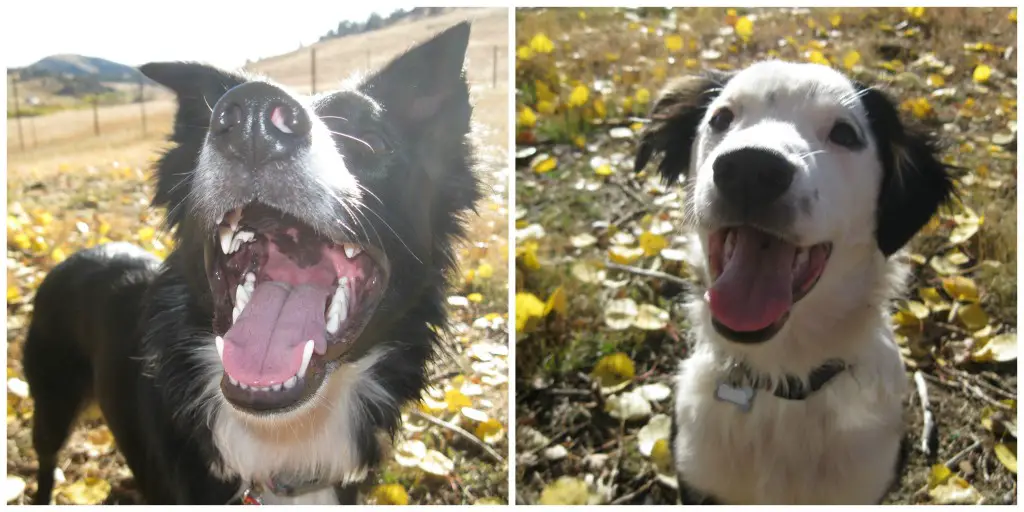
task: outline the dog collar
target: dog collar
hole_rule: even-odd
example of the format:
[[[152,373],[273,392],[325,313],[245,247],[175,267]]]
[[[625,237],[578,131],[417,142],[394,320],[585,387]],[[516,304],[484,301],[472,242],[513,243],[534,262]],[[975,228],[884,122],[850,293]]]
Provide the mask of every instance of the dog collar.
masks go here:
[[[263,496],[267,491],[277,496],[292,497],[334,487],[335,483],[326,483],[320,480],[298,481],[287,481],[277,477],[273,477],[268,480],[263,482],[255,482],[246,489],[242,496],[242,504],[251,505],[262,505],[264,500]]]
[[[781,382],[774,381],[770,376],[756,373],[743,361],[733,362],[726,374],[718,382],[715,395],[717,399],[735,404],[744,412],[748,411],[758,390],[773,390],[773,395],[779,398],[789,400],[804,400],[823,387],[835,377],[850,367],[840,359],[829,360],[812,370],[808,376],[806,387],[803,380],[793,375],[784,375]]]

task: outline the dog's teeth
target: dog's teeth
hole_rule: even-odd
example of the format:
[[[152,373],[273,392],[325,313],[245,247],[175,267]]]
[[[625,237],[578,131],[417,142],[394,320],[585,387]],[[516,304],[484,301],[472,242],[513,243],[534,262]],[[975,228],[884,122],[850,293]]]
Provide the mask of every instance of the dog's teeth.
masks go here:
[[[278,383],[271,386],[271,389],[274,391],[280,391],[282,388],[282,384],[280,383]]]
[[[247,282],[236,286],[235,307],[240,311],[244,309],[251,297],[251,294],[255,285],[251,285]]]
[[[338,289],[333,297],[328,312],[328,319],[326,329],[331,335],[336,334],[341,324],[347,320],[348,304],[349,302],[348,297],[349,293],[348,288],[348,277],[341,277],[339,281]]]
[[[243,383],[238,383],[239,387],[244,390],[248,390],[249,388],[249,386]]]
[[[238,318],[240,314],[241,311],[237,306],[233,308],[232,315],[232,322],[234,323]]]
[[[239,386],[239,382],[235,379],[229,375],[228,374],[229,381],[232,385]]]
[[[808,262],[809,256],[807,250],[800,249],[797,254],[794,260],[793,267],[794,272],[800,274],[806,267]]]
[[[223,254],[231,254],[232,241],[233,229],[229,227],[223,226],[218,227],[220,243],[222,250]]]
[[[308,340],[304,348],[303,353],[301,365],[297,375],[304,376],[308,368],[309,363],[314,349],[314,340]]]
[[[735,231],[729,231],[727,235],[724,243],[723,252],[723,260],[728,261],[731,257],[735,247]]]
[[[216,336],[215,341],[216,348],[219,356],[223,362],[224,343],[224,339],[220,336]]]
[[[250,284],[254,285],[256,278],[255,274],[252,272],[248,272],[245,276],[245,281],[247,285],[251,285]]]
[[[344,244],[344,251],[348,259],[352,259],[353,258],[362,252],[361,248],[355,245],[349,244]]]
[[[297,384],[298,376],[292,376],[292,377],[283,383],[283,388],[286,389],[290,389],[292,388]]]
[[[240,287],[244,288],[246,294],[250,299],[254,291],[255,285],[255,275],[251,272],[246,274],[244,282]],[[247,298],[246,304],[248,300]]]

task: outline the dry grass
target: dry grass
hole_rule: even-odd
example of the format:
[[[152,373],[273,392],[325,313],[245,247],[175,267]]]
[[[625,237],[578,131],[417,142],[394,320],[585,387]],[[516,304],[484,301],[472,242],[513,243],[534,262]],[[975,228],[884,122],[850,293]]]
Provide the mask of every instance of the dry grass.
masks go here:
[[[637,450],[637,434],[645,421],[622,424],[604,412],[605,398],[593,390],[589,374],[603,355],[626,353],[636,367],[630,384],[669,383],[678,358],[686,356],[686,320],[679,305],[686,290],[672,281],[602,267],[614,248],[638,246],[620,236],[648,234],[665,223],[679,224],[681,205],[648,173],[632,175],[633,135],[610,137],[613,128],[640,128],[633,118],[645,116],[651,100],[667,79],[707,67],[736,69],[768,56],[800,61],[825,60],[865,82],[884,87],[903,103],[904,114],[943,135],[946,161],[958,165],[963,204],[942,215],[911,244],[916,262],[909,300],[921,301],[918,293],[937,287],[944,303],[943,280],[957,274],[976,284],[987,328],[977,332],[956,315],[931,309],[921,322],[904,314],[899,333],[908,374],[917,368],[936,378],[930,387],[940,426],[938,451],[930,458],[915,450],[900,487],[887,498],[892,503],[929,503],[928,471],[969,446],[975,446],[949,468],[978,491],[987,503],[1015,503],[1016,476],[996,460],[994,447],[1001,443],[1014,450],[1017,434],[1008,434],[1001,420],[989,421],[992,411],[1016,418],[1016,361],[998,363],[973,355],[995,332],[1016,337],[1016,146],[1006,140],[1016,131],[1016,58],[1004,59],[1006,48],[1017,50],[1016,22],[1009,18],[1010,9],[788,9],[741,9],[735,14],[722,8],[650,9],[517,9],[517,154],[524,155],[517,163],[517,292],[546,299],[557,290],[566,300],[566,314],[535,312],[536,329],[517,335],[517,503],[535,503],[559,477],[592,481],[578,498],[603,503],[657,504],[675,501],[675,488],[654,478],[656,465]],[[669,311],[671,320],[664,329],[610,329],[605,322],[607,304],[623,297]],[[664,255],[629,257],[629,264],[687,279],[691,270]],[[980,229],[965,241],[950,241],[952,232],[970,224],[964,206],[985,217]],[[920,405],[908,400],[907,429],[917,447],[921,418]],[[743,41],[732,25],[744,14],[754,20],[749,40]],[[980,64],[991,68],[991,76],[982,84],[972,77]],[[652,404],[653,413],[671,414],[670,400]],[[670,248],[682,247],[678,232],[663,234]],[[984,398],[960,386],[964,383],[988,388]],[[581,277],[600,271],[605,280],[585,282]],[[944,64],[933,69],[925,63],[929,53]],[[597,240],[589,245],[572,238],[585,233]],[[550,446],[566,448],[564,456],[542,450]],[[855,51],[860,56],[857,65],[845,65]]]
[[[143,137],[138,104],[99,108],[101,136],[93,135],[93,111],[71,110],[23,121],[27,141],[33,140],[30,123],[34,123],[35,137],[27,151],[19,151],[14,121],[8,120],[8,376],[20,380],[21,343],[30,317],[33,292],[50,267],[73,251],[108,240],[132,241],[158,254],[166,254],[173,241],[159,229],[162,212],[147,208],[153,191],[148,181],[149,165],[170,131],[174,105],[164,91],[163,98],[147,103],[148,131]],[[480,301],[451,309],[455,335],[450,341],[452,356],[430,370],[442,400],[446,391],[481,387],[483,394],[465,394],[474,407],[502,426],[489,443],[500,455],[507,453],[507,356],[495,347],[507,346],[507,329],[473,326],[480,318],[507,318],[507,139],[507,44],[508,22],[506,9],[459,10],[386,30],[317,43],[320,90],[359,69],[331,63],[365,62],[364,48],[372,47],[375,67],[438,30],[462,19],[475,20],[467,66],[475,106],[473,122],[481,176],[488,192],[471,224],[467,243],[460,251],[462,274],[456,278],[452,295],[480,294]],[[454,461],[454,473],[441,478],[392,462],[379,474],[379,483],[396,485],[407,493],[409,502],[431,504],[507,502],[507,462],[492,462],[481,449],[447,429],[412,419],[400,439],[419,439]],[[57,486],[57,503],[83,502],[134,503],[139,499],[122,457],[116,453],[100,417],[87,415],[73,433],[61,459],[66,482]],[[28,488],[11,503],[21,503],[34,492],[36,463],[30,441],[32,400],[8,391],[8,476],[24,480]],[[301,51],[255,63],[250,67],[282,83],[308,88],[309,52]],[[479,425],[467,416],[441,408],[429,413],[474,432]],[[498,45],[499,82],[491,84],[493,46]],[[494,270],[488,276],[480,270],[488,265]]]

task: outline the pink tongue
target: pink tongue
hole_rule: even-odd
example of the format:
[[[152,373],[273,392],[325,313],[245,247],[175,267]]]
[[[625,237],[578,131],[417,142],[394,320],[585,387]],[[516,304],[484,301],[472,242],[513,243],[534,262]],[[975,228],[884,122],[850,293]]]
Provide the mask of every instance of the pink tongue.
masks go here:
[[[297,373],[301,366],[303,350],[308,340],[314,340],[314,352],[322,354],[326,351],[324,310],[327,298],[332,292],[331,288],[312,284],[292,285],[273,281],[258,283],[249,301],[225,336],[223,363],[226,372],[239,382],[251,386],[264,387],[285,382]]]
[[[792,289],[793,283],[792,268],[796,247],[776,238],[751,228],[744,227],[736,229],[734,250],[730,260],[725,262],[723,271],[709,291],[711,311],[715,319],[730,329],[740,332],[757,331],[768,327],[783,316],[792,305]]]

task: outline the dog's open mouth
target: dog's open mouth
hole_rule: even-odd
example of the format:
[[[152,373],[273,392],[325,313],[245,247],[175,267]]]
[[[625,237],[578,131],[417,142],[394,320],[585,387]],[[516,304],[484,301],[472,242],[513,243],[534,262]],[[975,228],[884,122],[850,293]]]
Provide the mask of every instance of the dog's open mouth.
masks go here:
[[[822,274],[831,253],[832,243],[823,243],[807,247],[799,247],[778,237],[748,226],[726,228],[713,232],[709,238],[709,262],[713,284],[707,292],[714,326],[719,333],[733,341],[745,343],[759,343],[771,339],[784,324],[793,305],[811,291]]]
[[[258,203],[227,212],[207,246],[206,265],[215,305],[214,322],[217,348],[225,373],[220,386],[224,396],[237,407],[262,412],[290,410],[311,397],[323,382],[330,363],[338,359],[356,340],[383,296],[388,276],[387,260],[376,249],[351,243],[334,243],[319,236],[308,225],[293,217]]]

